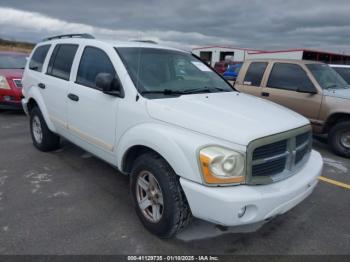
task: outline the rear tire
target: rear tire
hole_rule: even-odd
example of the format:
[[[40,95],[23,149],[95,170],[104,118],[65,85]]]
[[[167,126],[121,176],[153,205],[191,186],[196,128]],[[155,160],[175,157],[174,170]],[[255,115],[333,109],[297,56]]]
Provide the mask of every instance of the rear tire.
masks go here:
[[[155,153],[147,153],[138,157],[135,161],[132,167],[130,184],[132,197],[136,212],[142,223],[150,232],[162,238],[171,238],[188,224],[191,217],[191,213],[184,193],[181,187],[178,176],[164,159]]]
[[[45,121],[39,108],[38,107],[34,107],[30,112],[30,130],[33,143],[35,147],[41,151],[46,152],[58,149],[60,145],[60,137],[51,131],[49,129]]]
[[[345,122],[340,122],[335,124],[331,129],[328,136],[328,141],[330,146],[335,154],[349,158],[350,156],[350,121],[343,121]]]

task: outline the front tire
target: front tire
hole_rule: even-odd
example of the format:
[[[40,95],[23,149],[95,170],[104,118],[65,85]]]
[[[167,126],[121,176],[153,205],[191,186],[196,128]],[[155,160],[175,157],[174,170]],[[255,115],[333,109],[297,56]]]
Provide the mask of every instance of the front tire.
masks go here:
[[[30,112],[30,130],[33,143],[35,147],[41,151],[46,152],[58,149],[60,145],[60,137],[51,131],[50,131],[45,121],[39,108],[38,107],[34,107]]]
[[[350,121],[343,121],[345,122],[340,122],[334,125],[330,130],[328,138],[329,144],[333,151],[338,155],[343,156],[349,158],[350,156]]]
[[[191,217],[191,213],[185,196],[180,184],[178,177],[166,161],[158,155],[154,153],[146,153],[137,158],[134,163],[131,173],[131,179],[130,183],[132,196],[136,212],[142,223],[150,232],[162,238],[170,238],[187,225]]]

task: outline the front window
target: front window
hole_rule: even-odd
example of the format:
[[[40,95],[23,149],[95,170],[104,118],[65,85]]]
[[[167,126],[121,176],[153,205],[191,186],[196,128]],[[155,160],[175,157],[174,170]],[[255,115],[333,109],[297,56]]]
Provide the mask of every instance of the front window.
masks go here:
[[[306,65],[313,75],[319,84],[323,89],[340,89],[349,88],[349,86],[343,78],[333,69],[327,65],[325,64],[308,64]]]
[[[275,63],[270,74],[269,79],[267,85],[268,87],[273,88],[282,89],[292,91],[297,91],[301,89],[301,88],[307,90],[311,91],[315,90],[314,86],[304,70],[303,70],[301,66],[297,64],[287,63]]]
[[[178,51],[167,50],[151,48],[117,48],[117,51],[121,57],[136,87],[141,94],[151,98],[162,98],[168,96],[177,96],[187,94],[217,92],[228,92],[233,91],[232,87],[206,65],[190,54]]]
[[[26,57],[25,55],[15,54],[1,54],[0,57],[0,69],[24,69],[26,62]]]

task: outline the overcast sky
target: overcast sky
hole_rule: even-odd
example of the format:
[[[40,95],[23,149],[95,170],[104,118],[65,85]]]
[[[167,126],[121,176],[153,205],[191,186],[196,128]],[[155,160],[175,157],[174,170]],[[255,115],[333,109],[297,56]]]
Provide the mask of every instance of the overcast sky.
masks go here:
[[[126,0],[74,0],[70,1],[56,0],[0,0],[0,38],[31,41],[35,42],[44,37],[57,34],[77,32],[91,33],[98,37],[118,40],[143,39],[151,39],[166,44],[187,49],[194,46],[224,44],[239,47],[262,49],[313,48],[331,51],[350,53],[350,1],[346,0],[327,1],[319,0],[288,1],[272,0],[238,0],[234,1],[226,0],[215,1],[211,0],[146,0],[142,1]]]

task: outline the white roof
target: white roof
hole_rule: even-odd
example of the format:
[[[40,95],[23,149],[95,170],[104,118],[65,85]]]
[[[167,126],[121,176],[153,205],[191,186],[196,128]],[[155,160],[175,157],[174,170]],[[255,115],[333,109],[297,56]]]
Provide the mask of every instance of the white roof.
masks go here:
[[[350,65],[338,64],[329,64],[330,67],[339,68],[350,68]]]

